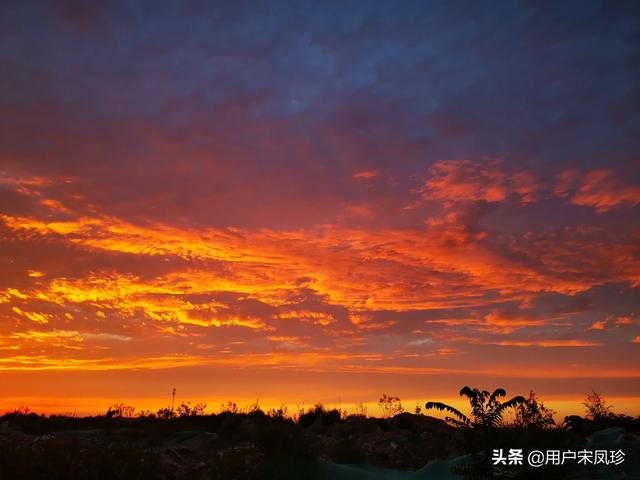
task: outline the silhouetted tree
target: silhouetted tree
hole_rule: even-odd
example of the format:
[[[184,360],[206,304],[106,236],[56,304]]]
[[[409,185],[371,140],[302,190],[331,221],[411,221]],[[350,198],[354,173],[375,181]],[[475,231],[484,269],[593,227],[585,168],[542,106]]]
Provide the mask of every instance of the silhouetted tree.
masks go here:
[[[537,399],[535,392],[531,390],[528,397],[524,403],[519,403],[514,407],[515,415],[514,426],[524,428],[543,428],[555,425],[555,422],[553,418],[554,411],[544,406],[544,404]]]
[[[527,401],[523,396],[517,396],[512,398],[506,402],[501,403],[498,397],[502,397],[506,396],[506,391],[500,388],[495,390],[491,393],[487,391],[482,391],[465,386],[460,391],[460,396],[466,396],[470,403],[472,410],[471,417],[468,417],[455,408],[446,404],[439,402],[426,402],[425,409],[435,409],[452,413],[455,417],[445,417],[448,422],[460,427],[470,427],[475,429],[486,430],[499,427],[502,422],[502,418],[505,411]]]
[[[583,404],[587,413],[586,417],[595,420],[608,417],[612,415],[613,406],[607,404],[601,393],[592,390],[591,394],[588,394]]]

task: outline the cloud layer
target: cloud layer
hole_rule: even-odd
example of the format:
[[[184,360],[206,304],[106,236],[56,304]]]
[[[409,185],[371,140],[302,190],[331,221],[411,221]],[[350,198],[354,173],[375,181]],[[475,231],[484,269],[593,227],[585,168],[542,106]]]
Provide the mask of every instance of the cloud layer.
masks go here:
[[[489,5],[416,4],[290,5],[273,3],[207,8],[195,1],[161,7],[112,1],[98,9],[63,1],[40,6],[10,3],[0,32],[0,148],[0,371],[15,374],[59,371],[72,378],[84,372],[119,372],[124,379],[136,372],[207,368],[218,373],[243,369],[278,381],[284,370],[351,375],[430,376],[434,389],[449,387],[447,377],[519,381],[564,378],[579,391],[584,377],[623,396],[638,396],[640,265],[639,95],[635,84],[640,48],[636,6],[583,3],[580,9],[513,2],[497,11]],[[358,388],[357,395],[377,397],[382,380]],[[298,388],[291,383],[280,394],[290,400]],[[14,395],[26,395],[16,380]],[[409,386],[398,379],[398,394]]]

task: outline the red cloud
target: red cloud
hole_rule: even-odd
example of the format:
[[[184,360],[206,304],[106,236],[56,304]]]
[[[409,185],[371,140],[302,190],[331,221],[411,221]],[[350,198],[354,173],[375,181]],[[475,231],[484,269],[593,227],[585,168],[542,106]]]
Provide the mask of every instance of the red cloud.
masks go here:
[[[516,195],[523,204],[533,201],[537,187],[535,178],[530,172],[519,170],[507,170],[502,168],[500,162],[494,161],[449,160],[435,163],[429,170],[430,177],[420,191],[424,200],[439,200],[448,203],[462,201],[478,201],[497,202],[502,201],[511,195]]]
[[[528,318],[524,315],[515,311],[495,310],[484,317],[485,324],[503,333],[509,333],[516,329],[526,327],[539,326],[544,324],[544,322],[540,320],[532,318]]]
[[[602,345],[600,344],[588,341],[578,340],[541,340],[539,341],[501,341],[496,343],[497,345],[506,346],[531,347],[597,347]]]
[[[619,326],[632,324],[633,322],[632,318],[628,316],[620,316],[615,319],[615,324]]]
[[[556,195],[563,197],[569,197],[572,204],[593,207],[597,213],[601,213],[625,206],[634,206],[640,204],[640,187],[627,184],[612,172],[608,170],[596,170],[583,175],[573,169],[561,173],[557,178],[557,184],[555,190]]]
[[[355,179],[362,179],[366,180],[368,179],[372,179],[378,176],[378,172],[375,170],[363,170],[365,171],[360,171],[354,174],[353,177]]]

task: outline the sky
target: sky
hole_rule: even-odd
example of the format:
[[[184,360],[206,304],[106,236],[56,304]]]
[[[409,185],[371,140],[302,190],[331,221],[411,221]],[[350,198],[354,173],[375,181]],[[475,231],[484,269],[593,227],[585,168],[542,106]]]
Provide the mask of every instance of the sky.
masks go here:
[[[166,405],[175,386],[178,399],[210,403],[261,401],[263,405],[374,404],[383,393],[399,396],[409,410],[418,402],[453,399],[463,385],[488,389],[503,387],[513,396],[535,390],[543,401],[562,412],[581,413],[580,401],[594,388],[620,411],[640,415],[640,6],[634,2],[457,2],[391,2],[13,1],[0,6],[0,337],[0,411],[25,406],[42,411],[99,412],[117,400],[152,409]]]

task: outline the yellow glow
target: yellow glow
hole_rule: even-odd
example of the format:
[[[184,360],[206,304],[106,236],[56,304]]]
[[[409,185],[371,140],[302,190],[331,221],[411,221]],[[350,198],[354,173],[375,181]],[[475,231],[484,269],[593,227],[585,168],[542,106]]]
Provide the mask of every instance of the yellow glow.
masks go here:
[[[12,311],[17,314],[30,320],[37,323],[44,324],[48,323],[48,318],[46,314],[35,312],[29,312],[21,310],[19,307],[12,307]]]

